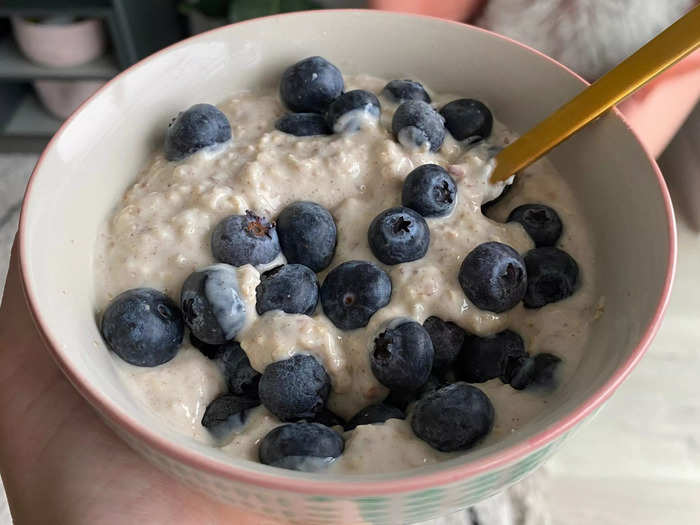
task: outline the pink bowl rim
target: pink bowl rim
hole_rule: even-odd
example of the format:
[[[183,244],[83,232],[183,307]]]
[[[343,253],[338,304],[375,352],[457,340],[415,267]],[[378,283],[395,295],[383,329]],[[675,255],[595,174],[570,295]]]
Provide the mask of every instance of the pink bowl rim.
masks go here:
[[[641,339],[631,354],[607,382],[567,416],[528,439],[489,456],[434,472],[407,476],[405,471],[394,474],[403,478],[373,481],[353,480],[354,475],[343,481],[320,478],[298,478],[264,472],[254,472],[223,463],[181,447],[136,422],[113,405],[109,399],[71,368],[59,349],[60,345],[51,336],[42,319],[35,294],[27,282],[27,203],[31,197],[35,177],[48,151],[67,126],[85,106],[115,80],[158,56],[204,35],[227,30],[232,24],[189,37],[152,54],[121,72],[83,103],[62,125],[49,142],[38,160],[29,180],[20,216],[19,233],[20,270],[24,294],[36,327],[47,348],[59,367],[82,396],[113,424],[139,439],[160,453],[191,468],[216,476],[268,489],[304,494],[319,494],[341,498],[385,495],[425,489],[448,484],[507,466],[525,457],[565,434],[604,403],[620,385],[643,356],[657,333],[668,304],[677,262],[677,234],[672,202],[665,181],[657,163],[617,108],[612,110],[639,143],[654,171],[665,206],[669,240],[665,281],[655,312]],[[488,34],[522,48],[554,64],[585,84],[589,83],[579,75],[550,57],[530,47],[507,37],[464,23],[429,16],[406,13],[391,13],[389,16],[436,20],[442,23],[459,25]],[[390,13],[365,9],[326,9],[313,12],[354,13]],[[304,15],[298,12],[261,17],[267,19]],[[238,22],[238,24],[255,23],[261,18]]]

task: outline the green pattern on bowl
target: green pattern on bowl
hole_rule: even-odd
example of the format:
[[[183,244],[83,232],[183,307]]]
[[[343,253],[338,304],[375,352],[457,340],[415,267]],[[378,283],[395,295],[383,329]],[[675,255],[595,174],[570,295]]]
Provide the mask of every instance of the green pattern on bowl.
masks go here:
[[[406,524],[424,521],[450,514],[475,504],[503,490],[522,479],[543,463],[576,428],[571,430],[516,462],[496,471],[488,471],[471,478],[436,487],[416,491],[374,496],[361,496],[344,499],[322,494],[302,495],[256,487],[250,490],[237,481],[209,476],[173,461],[141,442],[115,428],[122,438],[157,467],[178,478],[181,482],[225,503],[259,513],[268,518],[283,520],[292,524],[319,525],[346,523],[374,525]]]

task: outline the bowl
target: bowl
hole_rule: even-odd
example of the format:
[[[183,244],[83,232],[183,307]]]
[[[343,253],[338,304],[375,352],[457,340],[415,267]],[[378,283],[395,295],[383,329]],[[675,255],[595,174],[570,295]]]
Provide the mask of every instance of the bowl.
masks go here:
[[[15,38],[23,54],[34,62],[51,67],[67,67],[76,66],[89,62],[103,54],[106,46],[106,40],[102,21],[98,19],[88,19],[73,21],[69,18],[55,17],[38,22],[16,16],[11,19]]]
[[[551,410],[501,441],[451,460],[405,472],[344,477],[292,472],[227,457],[219,450],[198,444],[163,425],[138,405],[122,387],[95,322],[93,259],[98,229],[156,148],[162,147],[164,121],[196,102],[217,103],[237,89],[276,85],[285,66],[309,55],[322,54],[347,73],[365,72],[388,78],[419,77],[437,91],[461,93],[486,100],[498,118],[519,133],[526,130],[586,86],[582,79],[542,54],[497,35],[462,24],[418,16],[368,11],[330,10],[273,16],[221,28],[180,42],[136,64],[103,87],[64,124],[44,151],[30,180],[21,215],[20,232],[21,269],[27,300],[49,350],[70,380],[119,435],[151,462],[189,485],[222,501],[297,523],[406,523],[432,518],[473,504],[522,479],[552,454],[580,423],[592,416],[632,370],[649,345],[658,328],[667,303],[675,265],[676,241],[672,206],[661,173],[617,111],[609,112],[548,155],[579,197],[596,249],[597,292],[605,297],[605,310],[593,329],[585,355],[572,380],[553,398]]]
[[[86,80],[35,80],[33,84],[39,98],[43,105],[53,114],[59,118],[64,119],[71,115],[81,104],[101,87],[106,83],[104,81]]]

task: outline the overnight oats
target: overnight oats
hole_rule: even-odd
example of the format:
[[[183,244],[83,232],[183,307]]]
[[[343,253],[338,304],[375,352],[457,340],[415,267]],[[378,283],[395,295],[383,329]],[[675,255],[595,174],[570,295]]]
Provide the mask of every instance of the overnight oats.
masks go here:
[[[236,457],[290,469],[325,472],[366,473],[398,471],[443,460],[503,438],[551,408],[552,395],[575,371],[598,311],[593,272],[594,255],[586,226],[571,190],[545,159],[506,183],[489,184],[495,153],[514,138],[481,101],[434,93],[416,81],[380,79],[364,75],[343,77],[335,65],[313,56],[287,68],[277,90],[236,93],[217,107],[197,103],[167,123],[165,142],[125,194],[99,235],[96,257],[100,328],[126,389],[151,412],[178,431]]]

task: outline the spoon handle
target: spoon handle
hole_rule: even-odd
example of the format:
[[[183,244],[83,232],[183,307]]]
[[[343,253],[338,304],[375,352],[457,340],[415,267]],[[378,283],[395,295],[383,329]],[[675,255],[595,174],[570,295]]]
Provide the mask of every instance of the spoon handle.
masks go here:
[[[631,94],[646,83],[700,46],[700,6],[694,8],[660,34],[561,107],[502,150],[496,157],[496,165],[490,179],[492,183],[505,180],[515,173],[529,165],[594,119]]]

